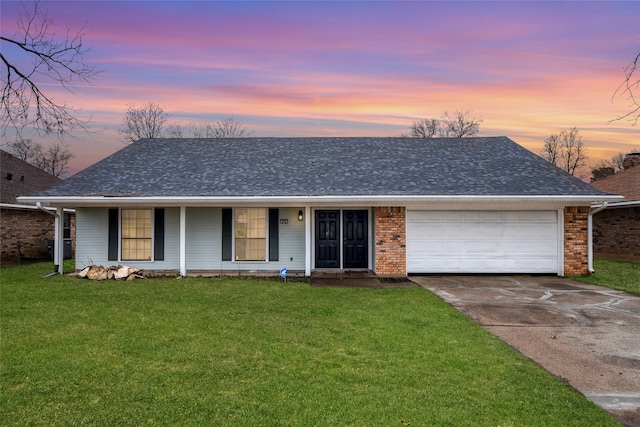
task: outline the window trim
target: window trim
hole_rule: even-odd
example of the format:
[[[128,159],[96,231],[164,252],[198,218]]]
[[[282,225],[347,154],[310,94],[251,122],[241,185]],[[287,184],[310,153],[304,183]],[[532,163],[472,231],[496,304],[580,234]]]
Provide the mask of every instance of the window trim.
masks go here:
[[[153,262],[155,258],[155,208],[118,208],[118,261],[125,262]],[[150,255],[148,259],[124,259],[122,251],[123,232],[122,227],[122,212],[126,210],[128,211],[137,210],[146,210],[150,211],[150,219],[151,225],[149,242],[150,240]]]
[[[235,206],[232,210],[231,244],[232,248],[232,253],[231,262],[238,263],[269,263],[269,252],[269,208],[257,207],[249,207],[235,208]],[[263,238],[265,243],[264,258],[260,260],[241,260],[237,259],[236,246],[236,240],[238,239],[236,236],[236,222],[238,209],[262,209],[265,214],[265,237]]]
[[[72,219],[70,213],[64,213],[63,216],[63,239],[71,239],[71,223]]]

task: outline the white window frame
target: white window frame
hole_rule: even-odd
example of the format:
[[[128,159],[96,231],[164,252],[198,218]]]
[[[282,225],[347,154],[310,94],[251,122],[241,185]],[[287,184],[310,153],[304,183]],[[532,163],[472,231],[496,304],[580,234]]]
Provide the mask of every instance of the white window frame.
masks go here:
[[[269,209],[260,207],[248,207],[244,208],[233,208],[232,229],[232,258],[233,262],[242,263],[267,263],[269,255]],[[238,237],[237,236],[237,215],[240,210],[250,210],[253,209],[264,210],[264,220],[265,224],[264,231],[264,248],[263,259],[256,259],[252,260],[238,259],[237,248],[237,239],[243,239]]]
[[[118,257],[120,261],[135,262],[154,262],[154,249],[155,241],[154,243],[155,226],[154,222],[155,216],[155,208],[120,208],[118,218]],[[146,210],[150,211],[150,242],[149,259],[128,259],[123,257],[123,240],[122,215],[123,211],[131,211],[134,210]]]

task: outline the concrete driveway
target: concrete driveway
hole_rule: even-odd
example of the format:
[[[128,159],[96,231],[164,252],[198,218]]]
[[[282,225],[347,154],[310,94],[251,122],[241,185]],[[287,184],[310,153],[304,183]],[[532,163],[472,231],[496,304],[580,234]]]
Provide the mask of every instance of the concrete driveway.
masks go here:
[[[628,426],[640,426],[640,297],[605,288],[556,277],[530,276],[445,276],[441,277],[411,276],[411,280],[431,291],[478,323],[483,327],[573,387]]]

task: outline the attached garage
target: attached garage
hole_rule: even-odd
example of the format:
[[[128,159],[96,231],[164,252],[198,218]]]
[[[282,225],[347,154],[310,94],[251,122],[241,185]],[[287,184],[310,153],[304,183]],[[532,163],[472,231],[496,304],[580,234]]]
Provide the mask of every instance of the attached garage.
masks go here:
[[[559,253],[561,249],[559,228],[557,211],[441,211],[407,210],[407,273],[559,273]]]

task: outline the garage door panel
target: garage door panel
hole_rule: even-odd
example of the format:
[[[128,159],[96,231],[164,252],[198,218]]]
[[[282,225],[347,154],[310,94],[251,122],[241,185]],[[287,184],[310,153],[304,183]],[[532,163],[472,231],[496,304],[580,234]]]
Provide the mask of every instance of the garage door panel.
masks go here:
[[[558,273],[558,240],[557,213],[553,211],[407,211],[407,272],[415,273]]]

